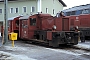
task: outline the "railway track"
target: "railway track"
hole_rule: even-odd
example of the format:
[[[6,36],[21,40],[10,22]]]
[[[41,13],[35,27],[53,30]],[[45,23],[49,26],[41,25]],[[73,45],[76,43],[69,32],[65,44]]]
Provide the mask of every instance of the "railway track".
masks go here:
[[[45,48],[47,49],[59,52],[70,54],[74,55],[78,55],[83,57],[84,56],[86,58],[90,58],[90,50],[81,48],[75,46],[65,45],[61,45],[58,47],[57,48],[49,47],[48,44],[41,43],[43,44],[35,43],[30,43],[36,45],[43,47],[47,47]]]
[[[88,50],[80,48],[73,46],[69,46],[61,45],[60,47],[56,48],[45,48],[51,50],[58,52],[69,54],[74,55],[80,57],[80,56],[86,58],[90,59],[90,50]]]
[[[28,42],[28,43],[27,42],[26,43],[22,41],[20,41],[19,42],[17,40],[16,47],[12,49],[10,47],[7,47],[3,49],[2,47],[3,51],[8,52],[13,54],[26,54],[27,56],[30,55],[31,53],[34,54],[34,55],[29,56],[31,57],[31,56],[35,56],[35,54],[33,53],[38,52],[36,56],[41,55],[42,56],[42,55],[45,55],[43,53],[48,52],[46,53],[46,57],[47,55],[51,57],[52,55],[55,57],[56,56],[59,55],[59,56],[62,56],[62,54],[65,54],[65,56],[63,55],[63,57],[68,57],[67,55],[70,55],[70,56],[76,56],[74,58],[72,57],[71,58],[68,58],[68,60],[70,59],[73,58],[74,60],[86,60],[86,59],[89,60],[90,59],[90,51],[89,50],[85,50],[80,48],[78,48],[74,46],[68,46],[68,45],[61,45],[57,48],[50,47],[47,44],[44,44],[44,43],[40,44],[39,43],[31,43],[31,42]],[[26,53],[27,50],[29,53]],[[54,56],[53,54],[55,54]],[[59,59],[60,57],[58,57]],[[81,57],[80,59],[79,57]],[[84,56],[84,59],[83,59]],[[2,50],[0,49],[2,51]],[[51,54],[49,55],[49,54]],[[22,43],[22,44],[21,44]],[[42,55],[41,54],[42,54]],[[40,57],[40,56],[39,56]]]
[[[44,43],[36,42],[32,42],[28,41],[25,43],[36,45],[48,48],[56,49],[60,49],[71,50],[71,49],[74,50],[81,50],[85,51],[90,52],[90,49],[86,49],[74,46],[75,45],[71,46],[73,45],[59,45],[59,47],[54,47],[56,48],[48,46],[48,44]]]

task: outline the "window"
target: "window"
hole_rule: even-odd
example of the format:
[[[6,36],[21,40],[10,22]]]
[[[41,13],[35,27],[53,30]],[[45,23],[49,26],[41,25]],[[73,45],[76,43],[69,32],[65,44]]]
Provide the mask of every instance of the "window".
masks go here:
[[[0,15],[2,13],[2,9],[0,9]]]
[[[55,14],[55,10],[53,8],[53,14]]]
[[[12,8],[10,8],[10,13],[13,13],[14,11],[14,9]]]
[[[76,13],[76,11],[72,11],[71,14],[71,15],[75,15]]]
[[[26,7],[23,7],[23,12],[26,12]]]
[[[80,12],[81,15],[83,10],[79,10]]]
[[[15,21],[16,27],[19,27],[19,20],[17,20]]]
[[[71,12],[66,12],[66,15],[69,16],[70,16]]]
[[[16,8],[15,11],[15,13],[18,13],[18,8]]]
[[[32,26],[36,26],[36,18],[30,18],[30,25]]]
[[[46,8],[46,13],[48,13],[48,8]]]
[[[84,9],[82,12],[82,14],[89,14],[89,9]]]
[[[35,7],[31,7],[31,12],[35,12]]]
[[[27,20],[22,20],[22,28],[27,28],[29,26],[27,24]],[[16,22],[19,23],[19,21]]]
[[[76,10],[76,15],[78,15],[82,14],[82,10]]]

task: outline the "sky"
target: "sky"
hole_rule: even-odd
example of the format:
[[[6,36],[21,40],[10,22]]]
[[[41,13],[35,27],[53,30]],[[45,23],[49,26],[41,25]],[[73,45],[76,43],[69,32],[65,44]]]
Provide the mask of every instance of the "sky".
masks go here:
[[[90,0],[61,0],[68,6],[63,8],[66,9],[67,9],[72,7],[81,5],[90,4]]]

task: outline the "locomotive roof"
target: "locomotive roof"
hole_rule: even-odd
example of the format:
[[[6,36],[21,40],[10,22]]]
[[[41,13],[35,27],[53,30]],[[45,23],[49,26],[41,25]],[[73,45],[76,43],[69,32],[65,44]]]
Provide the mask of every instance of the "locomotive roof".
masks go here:
[[[39,14],[39,16],[51,16],[51,14],[46,14],[43,13]]]
[[[31,16],[27,15],[19,18],[20,20],[27,19]]]
[[[38,13],[40,14],[28,15],[18,18],[21,20],[25,20],[29,18],[31,16],[37,15],[42,16],[50,16],[52,15],[48,14]]]
[[[63,12],[75,11],[78,10],[89,9],[90,9],[90,4],[85,4],[87,5],[82,5],[73,7],[68,9],[63,10]]]
[[[16,16],[14,17],[8,18],[8,20],[15,20],[13,19],[21,16]]]

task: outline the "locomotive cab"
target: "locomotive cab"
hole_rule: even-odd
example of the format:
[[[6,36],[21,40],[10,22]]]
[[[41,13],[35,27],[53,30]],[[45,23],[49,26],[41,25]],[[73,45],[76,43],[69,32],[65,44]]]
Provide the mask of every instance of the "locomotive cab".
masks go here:
[[[42,28],[42,19],[47,18],[47,17],[42,18],[44,17],[41,16],[51,16],[48,14],[44,15],[46,14],[36,14],[34,15],[21,17],[20,20],[20,27],[19,32],[20,30],[19,36],[23,39],[30,39],[28,40],[33,39],[34,39],[35,34],[34,33],[35,30],[41,30]]]

